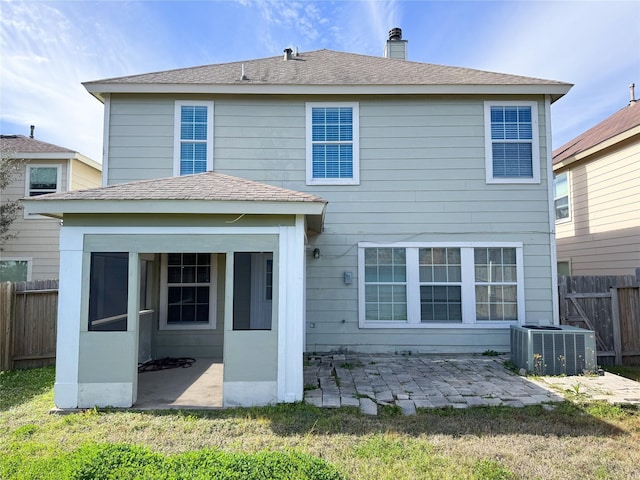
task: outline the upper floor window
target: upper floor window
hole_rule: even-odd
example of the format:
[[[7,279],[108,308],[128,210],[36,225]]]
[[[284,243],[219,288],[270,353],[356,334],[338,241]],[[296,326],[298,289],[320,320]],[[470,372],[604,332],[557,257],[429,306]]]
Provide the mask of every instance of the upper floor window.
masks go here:
[[[174,175],[188,175],[213,170],[213,102],[207,101],[176,101],[175,106],[174,133]]]
[[[32,197],[50,193],[55,193],[60,191],[61,175],[61,169],[60,165],[49,166],[39,165],[27,165],[26,176],[26,196]]]
[[[536,102],[485,102],[485,137],[486,179],[487,183],[540,183],[540,167],[538,133],[537,106]]]
[[[570,219],[569,190],[568,173],[566,172],[554,176],[554,198],[555,218],[556,222],[566,221]]]
[[[359,103],[306,103],[306,119],[307,185],[359,184]]]

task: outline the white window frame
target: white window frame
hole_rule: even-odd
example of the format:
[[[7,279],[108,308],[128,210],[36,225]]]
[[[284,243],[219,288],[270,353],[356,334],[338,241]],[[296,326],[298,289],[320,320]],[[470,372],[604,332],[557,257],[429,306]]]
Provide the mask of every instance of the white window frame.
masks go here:
[[[186,323],[182,324],[168,323],[168,254],[165,253],[161,255],[161,270],[160,281],[161,285],[159,310],[160,314],[159,319],[159,330],[215,330],[217,323],[216,315],[217,309],[217,254],[212,253],[210,259],[210,281],[208,285],[210,289],[209,294],[209,322],[205,324],[203,323]]]
[[[538,105],[536,101],[484,101],[484,108],[485,146],[485,162],[486,184],[540,184],[540,159]],[[531,107],[532,124],[532,137],[531,141],[532,149],[532,178],[519,177],[505,178],[502,177],[494,178],[493,171],[493,141],[491,137],[491,106],[527,106]],[[513,143],[523,143],[523,140],[514,140]],[[502,143],[506,140],[496,140],[496,142]]]
[[[306,185],[359,185],[359,156],[360,151],[359,142],[359,102],[306,102]],[[313,178],[313,163],[312,118],[312,108],[318,108],[341,107],[348,107],[352,108],[352,142],[346,142],[352,144],[353,151],[352,168],[353,175],[352,178]]]
[[[0,260],[0,263],[12,261],[13,262],[27,262],[27,277],[26,281],[32,281],[32,277],[33,257],[7,257],[3,256]]]
[[[507,328],[511,325],[525,324],[524,259],[523,244],[518,242],[405,242],[385,244],[370,242],[358,242],[358,284],[359,328],[393,328],[397,329],[410,328],[490,328]],[[418,248],[461,248],[462,288],[462,322],[458,323],[450,322],[422,322],[420,308],[420,290]],[[365,316],[365,286],[364,253],[365,248],[406,248],[407,276],[407,321],[366,321]],[[517,272],[517,303],[518,321],[496,321],[476,320],[476,312],[474,248],[515,248],[516,252]]]
[[[56,168],[57,172],[56,183],[56,190],[46,193],[58,193],[62,191],[62,164],[27,164],[25,172],[25,197],[31,197],[30,193],[32,189],[30,187],[30,173],[32,168]],[[23,216],[26,219],[46,219],[51,220],[50,218],[43,215],[35,214],[29,214],[25,212]]]
[[[566,171],[558,174],[553,174],[553,217],[556,224],[566,223],[572,221],[571,194],[571,171]],[[557,197],[555,191],[555,183],[556,177],[561,175],[566,175],[567,179],[567,203],[568,215],[566,218],[558,219],[555,218],[556,210],[555,204],[558,199],[564,197],[564,195],[561,197]]]
[[[180,153],[182,140],[181,137],[181,106],[207,106],[207,139],[205,143],[207,148],[206,163],[206,171],[213,171],[213,152],[214,142],[213,138],[214,130],[214,101],[179,100],[175,101],[174,114],[174,148],[173,171],[173,176],[180,176]]]

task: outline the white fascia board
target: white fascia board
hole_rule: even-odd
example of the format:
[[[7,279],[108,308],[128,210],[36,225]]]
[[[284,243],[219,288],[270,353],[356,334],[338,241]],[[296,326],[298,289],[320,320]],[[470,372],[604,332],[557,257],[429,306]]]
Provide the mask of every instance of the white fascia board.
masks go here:
[[[87,90],[103,102],[105,93],[201,94],[267,94],[296,95],[317,95],[332,94],[365,95],[401,94],[414,95],[419,94],[434,95],[450,94],[481,95],[542,95],[549,94],[554,101],[568,92],[572,86],[568,84],[514,85],[361,85],[328,85],[240,84],[128,84],[94,83],[84,85]]]
[[[25,214],[40,214],[58,217],[64,214],[208,214],[264,214],[268,215],[287,214],[320,215],[324,213],[325,203],[319,202],[280,202],[244,201],[182,200],[41,200],[32,200],[25,198],[23,202]]]

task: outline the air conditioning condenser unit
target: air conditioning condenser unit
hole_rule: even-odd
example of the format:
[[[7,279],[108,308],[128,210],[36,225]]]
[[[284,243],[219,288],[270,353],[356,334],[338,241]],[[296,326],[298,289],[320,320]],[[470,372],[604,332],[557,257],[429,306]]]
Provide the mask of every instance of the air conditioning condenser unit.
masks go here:
[[[523,326],[511,326],[511,361],[519,368],[524,368],[527,372],[539,375],[578,375],[588,372],[596,373],[597,369],[595,338],[595,332],[571,326],[547,326],[525,325]]]

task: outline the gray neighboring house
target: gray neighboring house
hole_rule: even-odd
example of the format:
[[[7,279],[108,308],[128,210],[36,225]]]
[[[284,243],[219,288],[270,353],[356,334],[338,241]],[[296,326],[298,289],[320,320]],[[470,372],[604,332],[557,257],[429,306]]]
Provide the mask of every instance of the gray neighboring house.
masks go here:
[[[223,401],[225,406],[300,401],[303,395],[303,352],[342,350],[415,353],[508,351],[510,325],[558,323],[549,107],[572,87],[562,82],[408,61],[400,30],[393,29],[382,57],[323,50],[297,53],[287,48],[282,56],[87,82],[85,88],[105,105],[104,187],[79,193],[60,193],[26,201],[27,211],[62,218],[61,255],[66,266],[61,277],[57,371],[55,401],[62,408],[102,405],[129,406],[137,402],[137,361],[167,356],[214,357],[224,360]]]
[[[14,158],[22,161],[19,174],[9,186],[0,193],[0,201],[4,202],[51,193],[98,187],[101,185],[101,165],[93,160],[73,150],[22,135],[0,135],[0,151],[9,158]],[[23,281],[57,279],[59,270],[59,239],[60,221],[40,215],[21,214],[11,225],[9,233],[18,233],[17,237],[6,241],[0,254],[0,281]]]

